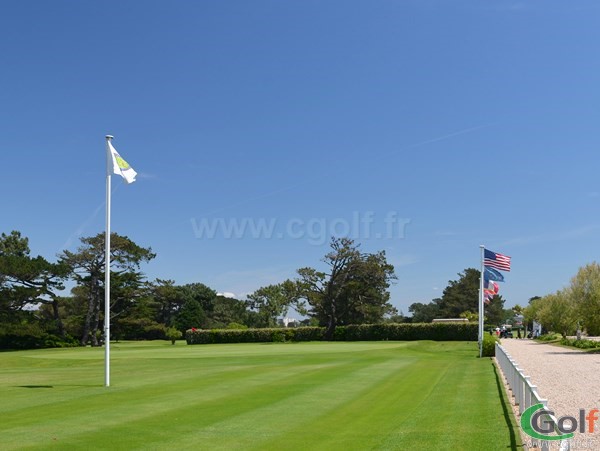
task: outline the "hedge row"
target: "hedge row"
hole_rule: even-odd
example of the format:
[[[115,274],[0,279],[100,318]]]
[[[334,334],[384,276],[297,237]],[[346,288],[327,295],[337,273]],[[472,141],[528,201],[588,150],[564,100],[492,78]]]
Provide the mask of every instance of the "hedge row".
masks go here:
[[[272,342],[299,341],[315,341],[322,340],[323,334],[325,329],[320,327],[303,327],[301,328],[273,328],[251,329],[214,329],[208,330],[196,329],[186,330],[186,340],[188,344],[208,344],[231,343],[249,343]]]
[[[417,323],[413,324],[407,323],[402,323],[398,324],[350,325],[336,328],[335,339],[339,341],[369,341],[392,340],[406,341],[421,340],[446,341],[476,341],[478,334],[478,328],[477,324],[462,323]]]
[[[477,324],[428,323],[418,324],[382,324],[338,326],[335,332],[335,341],[370,341],[393,340],[404,341],[423,340],[446,341],[476,341],[478,332]],[[302,327],[300,328],[276,328],[233,330],[199,330],[194,329],[186,331],[186,340],[188,344],[248,343],[265,342],[277,342],[292,341],[296,342],[317,341],[323,340],[325,328],[321,327]]]
[[[598,341],[583,339],[578,340],[576,339],[571,339],[565,338],[560,340],[560,344],[568,346],[576,347],[582,349],[593,349],[600,348],[600,342]]]

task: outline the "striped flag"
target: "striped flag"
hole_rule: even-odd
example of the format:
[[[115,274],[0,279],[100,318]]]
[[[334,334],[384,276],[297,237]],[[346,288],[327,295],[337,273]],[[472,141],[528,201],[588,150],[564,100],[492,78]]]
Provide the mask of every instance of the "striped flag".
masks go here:
[[[511,257],[498,253],[493,252],[485,249],[484,256],[484,266],[493,268],[504,271],[510,271]]]

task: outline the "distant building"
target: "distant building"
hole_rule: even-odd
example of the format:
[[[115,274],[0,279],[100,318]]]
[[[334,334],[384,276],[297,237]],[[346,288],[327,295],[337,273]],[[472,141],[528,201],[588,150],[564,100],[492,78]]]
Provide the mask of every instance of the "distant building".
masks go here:
[[[282,324],[283,322],[284,327],[296,327],[299,325],[299,321],[296,319],[287,317],[282,319]]]

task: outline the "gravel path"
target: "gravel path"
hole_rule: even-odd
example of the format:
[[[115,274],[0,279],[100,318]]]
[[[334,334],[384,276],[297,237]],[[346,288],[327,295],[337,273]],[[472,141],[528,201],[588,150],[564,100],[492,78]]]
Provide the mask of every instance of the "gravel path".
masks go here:
[[[579,409],[585,409],[586,413],[595,408],[600,408],[600,354],[591,354],[547,344],[543,344],[524,339],[503,339],[501,344],[507,352],[518,364],[525,375],[530,376],[533,385],[537,385],[539,396],[548,399],[548,407],[555,412],[557,418],[564,415],[569,415],[579,419]],[[596,429],[594,433],[576,434],[572,442],[572,449],[589,449],[600,450],[600,419],[596,424]]]

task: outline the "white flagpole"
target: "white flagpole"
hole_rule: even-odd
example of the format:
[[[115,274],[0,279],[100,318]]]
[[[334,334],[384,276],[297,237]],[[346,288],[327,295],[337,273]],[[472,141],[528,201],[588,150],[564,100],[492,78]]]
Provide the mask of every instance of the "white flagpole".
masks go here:
[[[478,331],[479,353],[480,359],[482,356],[484,320],[484,274],[485,269],[484,264],[484,254],[485,246],[480,244],[481,255],[480,278],[479,301],[479,312]]]
[[[110,227],[111,199],[111,189],[112,157],[109,158],[110,154],[109,143],[113,136],[106,134],[106,152],[107,164],[106,187],[106,221],[105,244],[105,316],[104,320],[105,352],[105,386],[110,387],[110,262],[111,258],[110,253],[110,238],[111,234]]]

